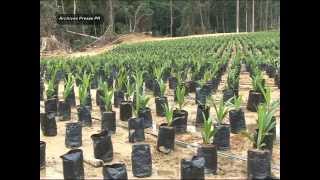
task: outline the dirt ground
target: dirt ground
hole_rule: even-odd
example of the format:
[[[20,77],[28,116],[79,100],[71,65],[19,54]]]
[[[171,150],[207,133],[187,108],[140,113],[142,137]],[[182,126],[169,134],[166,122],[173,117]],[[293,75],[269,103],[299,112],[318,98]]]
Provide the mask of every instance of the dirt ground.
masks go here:
[[[186,148],[176,145],[174,151],[168,155],[161,153],[156,150],[156,137],[148,133],[155,133],[151,128],[146,131],[146,138],[145,143],[150,144],[152,153],[153,172],[152,176],[145,179],[172,179],[180,177],[180,162],[182,158],[191,158],[196,152],[196,148]],[[47,164],[45,169],[40,171],[41,179],[58,179],[63,177],[61,156],[69,150],[64,144],[65,136],[65,123],[69,122],[57,121],[58,133],[57,137],[44,137],[40,131],[40,140],[47,142],[46,158]],[[131,163],[131,150],[132,144],[128,142],[128,131],[125,127],[128,123],[119,120],[119,108],[112,108],[116,111],[117,125],[116,134],[112,136],[114,155],[113,161],[107,164],[118,162],[124,162],[127,167],[128,175],[129,179],[138,179],[132,176]],[[233,159],[228,157],[218,156],[218,175],[206,175],[206,179],[246,178],[246,162],[238,159]],[[83,144],[81,148],[84,153],[84,161],[94,161],[92,140],[89,138],[93,134],[99,132],[100,128],[100,114],[99,109],[95,104],[95,90],[91,90],[93,109],[92,111],[93,123],[92,127],[84,127],[82,131],[82,136]],[[185,134],[180,134],[176,135],[176,139],[186,143],[196,145],[202,142],[200,131],[194,128],[196,113],[196,105],[193,99],[196,95],[192,92],[187,99],[187,105],[183,108],[189,112],[188,125],[189,132]],[[251,132],[255,127],[257,114],[252,112],[247,111],[245,107],[251,85],[251,80],[247,72],[241,72],[240,77],[240,81],[239,94],[243,96],[243,108],[245,115],[247,127]],[[231,150],[222,153],[233,154],[245,158],[247,151],[252,145],[248,140],[240,135],[231,134]],[[96,168],[87,163],[84,163],[85,174],[86,178],[91,178],[98,179],[102,177],[102,167]],[[148,104],[152,111],[153,120],[157,127],[163,122],[165,122],[165,118],[156,116],[154,99],[151,92],[147,92],[152,98]],[[273,157],[273,164],[279,168],[280,162],[280,146],[277,142],[274,146]],[[272,80],[265,75],[267,85],[272,88],[272,95],[273,99],[279,98],[280,92],[278,88],[274,86],[273,78]],[[226,77],[225,73],[214,97],[221,97]],[[168,97],[169,104],[173,106],[173,91],[168,89],[166,93]],[[72,109],[72,121],[77,121],[76,109]],[[63,87],[60,83],[59,92],[60,99],[63,91]],[[280,125],[279,112],[277,114],[277,125]],[[275,176],[279,177],[279,171],[273,170]],[[212,109],[209,114],[214,118],[214,110]],[[76,87],[76,97],[78,93]],[[228,122],[228,117],[225,121]],[[77,105],[79,103],[77,98]],[[43,108],[43,101],[41,103]]]

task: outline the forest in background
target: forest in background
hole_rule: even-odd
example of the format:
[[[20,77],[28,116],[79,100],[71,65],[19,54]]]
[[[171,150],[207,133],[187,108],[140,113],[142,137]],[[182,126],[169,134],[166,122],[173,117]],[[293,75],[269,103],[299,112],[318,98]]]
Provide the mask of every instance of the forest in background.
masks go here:
[[[155,36],[183,36],[197,34],[239,32],[250,32],[275,30],[280,28],[280,0],[40,0],[40,46],[43,38],[53,38],[60,42],[66,47],[73,49],[78,49],[86,45],[101,39],[107,40],[119,34],[126,34],[134,32],[147,32]],[[103,24],[89,25],[60,25],[56,23],[56,14],[101,14],[104,18]]]

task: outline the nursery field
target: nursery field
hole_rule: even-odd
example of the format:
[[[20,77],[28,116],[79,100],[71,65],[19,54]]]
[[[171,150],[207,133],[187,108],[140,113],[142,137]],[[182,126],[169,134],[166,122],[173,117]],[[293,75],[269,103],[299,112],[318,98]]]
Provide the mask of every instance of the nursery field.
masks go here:
[[[114,171],[119,171],[123,176],[117,178],[140,179],[172,179],[188,177],[211,179],[241,179],[261,177],[280,178],[280,43],[279,32],[261,32],[253,33],[212,37],[201,37],[120,45],[106,53],[94,56],[71,58],[55,57],[41,59],[40,64],[40,173],[41,179],[57,179],[83,177],[87,179],[100,179],[117,176]],[[248,158],[248,152],[253,149],[268,155]],[[80,149],[82,157],[70,156],[74,152],[70,149]],[[109,166],[116,163],[125,164],[126,170]],[[191,164],[187,160],[192,160]]]

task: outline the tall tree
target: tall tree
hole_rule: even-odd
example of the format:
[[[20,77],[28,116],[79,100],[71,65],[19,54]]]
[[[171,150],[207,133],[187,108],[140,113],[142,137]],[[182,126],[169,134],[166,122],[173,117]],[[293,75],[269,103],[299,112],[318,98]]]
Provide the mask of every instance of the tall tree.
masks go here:
[[[109,27],[111,30],[111,32],[114,32],[114,24],[113,9],[113,4],[112,0],[108,0],[109,10]]]
[[[247,11],[248,7],[248,3],[247,0],[245,0],[245,5],[246,3],[245,8],[245,27],[247,33],[248,31],[248,15]]]
[[[236,9],[236,32],[239,33],[239,0],[237,0],[236,4],[237,2]]]
[[[173,4],[172,0],[170,0],[170,35],[172,38],[173,34]]]
[[[255,8],[255,0],[252,0],[252,32],[255,32],[255,10],[254,12]]]

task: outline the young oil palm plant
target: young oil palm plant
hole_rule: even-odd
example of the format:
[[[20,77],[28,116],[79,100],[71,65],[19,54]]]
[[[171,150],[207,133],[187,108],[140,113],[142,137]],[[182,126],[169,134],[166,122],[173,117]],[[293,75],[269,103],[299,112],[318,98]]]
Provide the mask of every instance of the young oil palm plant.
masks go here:
[[[104,107],[106,112],[111,112],[112,110],[112,103],[113,93],[114,93],[113,89],[109,89],[107,85],[106,86],[105,85],[102,93],[101,100],[103,101]]]
[[[201,133],[203,141],[203,144],[209,144],[213,141],[210,139],[214,138],[214,136],[216,132],[216,130],[213,125],[213,121],[212,121],[211,117],[206,118],[205,114],[202,114],[204,119],[203,127]]]
[[[219,101],[217,104],[215,101],[212,97],[208,97],[210,98],[207,98],[207,102],[208,102],[210,106],[213,106],[216,113],[216,118],[217,126],[221,125],[222,123],[223,125],[223,122],[229,110],[229,108],[228,103],[229,105],[231,100],[230,98],[227,102],[223,102],[223,100],[219,100]]]
[[[178,107],[178,109],[180,112],[185,104],[185,94],[186,90],[184,86],[179,87],[179,85],[176,89],[176,95]]]
[[[169,107],[166,103],[164,106],[165,111],[165,115],[167,123],[167,126],[171,126],[173,121],[173,108],[169,108]]]
[[[68,97],[69,99],[72,94],[74,90],[74,76],[73,78],[72,74],[68,74],[66,79],[65,80],[64,90],[63,94],[63,98],[66,102],[67,101]]]

